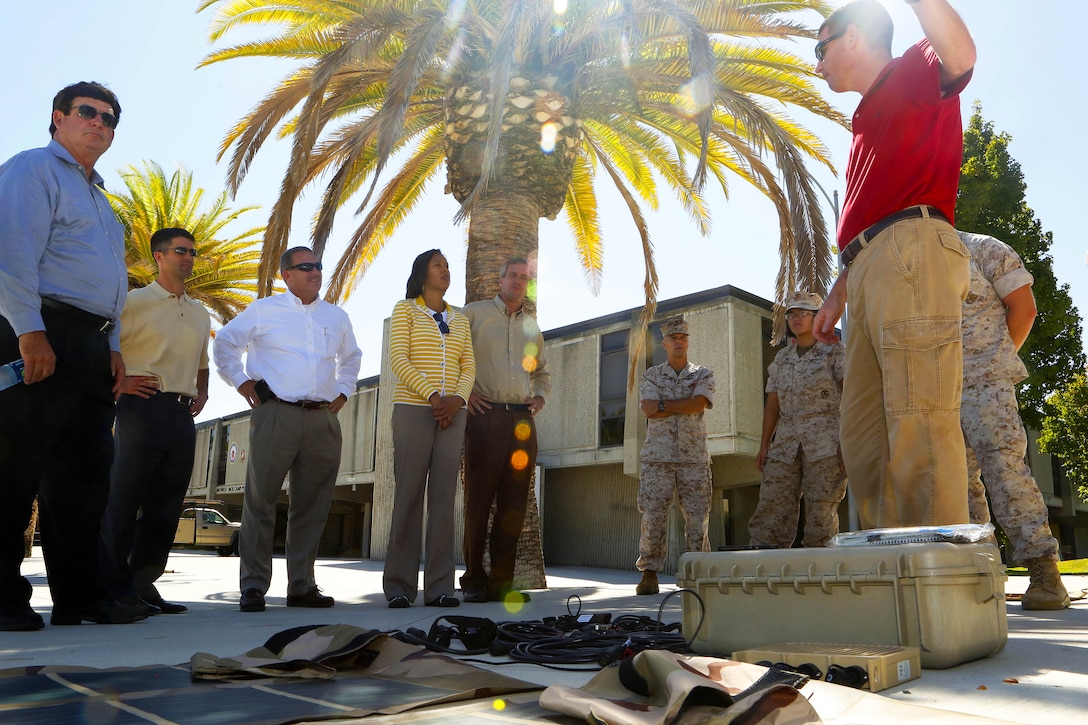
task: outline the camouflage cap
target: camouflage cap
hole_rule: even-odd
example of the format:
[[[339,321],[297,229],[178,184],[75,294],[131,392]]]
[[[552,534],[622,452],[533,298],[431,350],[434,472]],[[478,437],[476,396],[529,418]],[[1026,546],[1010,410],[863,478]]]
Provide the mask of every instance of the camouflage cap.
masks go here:
[[[689,324],[681,317],[675,317],[664,321],[661,325],[661,332],[664,337],[674,334],[678,334],[689,335]]]
[[[787,299],[784,307],[787,311],[791,309],[800,309],[814,311],[819,311],[823,303],[822,297],[816,293],[799,291],[791,294]]]

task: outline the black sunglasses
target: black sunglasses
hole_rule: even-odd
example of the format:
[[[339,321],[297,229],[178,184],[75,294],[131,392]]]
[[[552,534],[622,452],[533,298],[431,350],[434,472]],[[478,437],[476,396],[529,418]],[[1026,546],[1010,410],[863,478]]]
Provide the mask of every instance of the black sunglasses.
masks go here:
[[[187,254],[194,258],[198,257],[198,251],[194,248],[189,248],[181,246],[177,247],[171,248],[169,250],[180,256],[183,256]]]
[[[117,116],[109,112],[101,111],[89,105],[79,105],[74,109],[79,117],[89,121],[93,120],[97,117],[101,117],[102,124],[111,129],[116,129],[118,122]]]
[[[826,48],[828,44],[844,35],[847,29],[844,29],[829,36],[816,44],[815,49],[815,55],[818,61],[823,61],[826,53]]]
[[[442,313],[437,312],[433,314],[433,316],[437,323],[441,334],[446,335],[450,334],[450,329],[448,325],[442,318]]]
[[[314,270],[321,271],[323,267],[321,262],[304,262],[285,268],[288,270],[296,270],[304,272],[310,272]]]

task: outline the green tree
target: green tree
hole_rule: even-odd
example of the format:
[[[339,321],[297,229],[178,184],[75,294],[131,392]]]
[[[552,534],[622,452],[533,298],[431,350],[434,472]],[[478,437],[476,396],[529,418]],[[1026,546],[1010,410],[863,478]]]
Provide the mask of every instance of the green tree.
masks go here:
[[[362,217],[330,277],[326,298],[342,301],[444,166],[447,191],[460,203],[454,221],[468,220],[466,302],[492,297],[499,289],[496,271],[509,255],[536,258],[540,218],[554,219],[563,210],[589,283],[596,291],[602,270],[603,252],[598,206],[598,183],[612,184],[624,200],[638,234],[645,270],[643,328],[654,315],[658,282],[644,205],[657,209],[661,184],[678,199],[702,234],[709,234],[710,216],[703,192],[708,177],[726,193],[732,177],[755,185],[772,201],[779,215],[782,261],[775,295],[781,300],[797,286],[824,290],[831,276],[829,244],[818,192],[805,160],[831,165],[821,140],[784,112],[796,107],[847,125],[814,87],[811,62],[783,49],[790,40],[814,38],[814,31],[791,16],[802,11],[830,12],[824,0],[720,0],[617,0],[204,0],[199,10],[216,7],[210,36],[213,43],[241,26],[276,26],[279,34],[214,51],[202,64],[254,56],[287,58],[299,64],[223,139],[221,157],[229,154],[228,184],[232,193],[241,184],[255,155],[275,132],[292,140],[291,157],[269,223],[260,268],[261,294],[269,292],[279,254],[287,247],[295,201],[317,179],[328,180],[311,228],[314,253],[322,256],[337,212],[350,202]],[[537,560],[528,586],[544,586],[533,502],[520,548]],[[634,334],[633,359],[645,335]],[[395,165],[392,175],[379,186],[382,171]]]
[[[259,244],[265,227],[252,227],[230,237],[221,236],[224,228],[257,207],[229,208],[226,192],[221,193],[208,208],[200,209],[205,190],[193,187],[192,173],[179,168],[168,177],[162,168],[154,162],[145,162],[142,168],[130,166],[118,171],[128,193],[107,193],[110,203],[125,229],[126,258],[130,289],[145,286],[156,279],[158,272],[150,247],[150,238],[155,231],[168,227],[183,227],[195,237],[199,255],[195,261],[192,276],[187,283],[187,294],[204,304],[223,325],[244,309],[257,295],[257,275],[261,252]]]
[[[1053,240],[1052,232],[1043,231],[1042,225],[1025,201],[1026,185],[1020,165],[1009,153],[1010,135],[995,132],[993,123],[983,118],[980,105],[976,102],[964,139],[964,155],[956,213],[957,226],[965,231],[991,235],[1007,243],[1017,251],[1034,278],[1033,291],[1039,311],[1032,330],[1020,352],[1030,374],[1018,392],[1022,417],[1029,426],[1039,430],[1044,414],[1044,400],[1053,392],[1067,387],[1085,365],[1080,316],[1072,302],[1068,284],[1059,284],[1053,270],[1053,259],[1049,253]]]
[[[1042,423],[1042,428],[1038,440],[1039,450],[1060,457],[1064,472],[1076,489],[1083,500],[1088,501],[1088,378],[1082,369],[1060,390],[1051,395],[1046,402],[1047,414]]]

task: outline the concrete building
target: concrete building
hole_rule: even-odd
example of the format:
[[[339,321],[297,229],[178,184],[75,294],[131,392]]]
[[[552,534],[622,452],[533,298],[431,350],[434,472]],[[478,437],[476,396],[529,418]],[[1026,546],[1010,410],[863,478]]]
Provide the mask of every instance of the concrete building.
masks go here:
[[[645,420],[638,409],[637,386],[627,384],[648,366],[664,361],[657,324],[648,329],[640,347],[631,344],[641,307],[545,332],[546,355],[554,389],[537,421],[540,443],[536,481],[546,564],[632,569],[637,553],[639,518],[637,507],[638,456],[645,433]],[[747,544],[747,522],[757,503],[760,475],[754,463],[760,440],[766,369],[778,350],[770,345],[771,302],[727,285],[659,303],[657,319],[683,315],[691,325],[690,359],[715,371],[718,386],[714,408],[706,413],[714,486],[710,533],[712,547]],[[381,375],[359,381],[357,391],[339,414],[344,436],[342,463],[321,554],[384,559],[393,497],[391,421],[394,381],[387,359],[388,320],[385,329]],[[249,411],[198,424],[198,452],[189,497],[217,501],[229,518],[240,518],[248,445]],[[1050,509],[1052,528],[1062,545],[1062,558],[1088,557],[1088,504],[1080,501],[1049,456],[1040,454],[1030,437],[1030,462]],[[670,572],[682,547],[683,526],[675,507],[670,525]],[[282,546],[288,492],[285,485],[275,541]],[[853,523],[847,500],[839,514],[844,527]],[[638,347],[638,355],[632,372],[631,350]],[[460,520],[454,538],[460,542]]]

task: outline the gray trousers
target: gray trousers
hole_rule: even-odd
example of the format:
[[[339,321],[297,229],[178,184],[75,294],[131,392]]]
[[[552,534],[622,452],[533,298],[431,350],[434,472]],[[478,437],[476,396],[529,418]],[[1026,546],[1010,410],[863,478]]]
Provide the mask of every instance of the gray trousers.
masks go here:
[[[465,409],[458,410],[448,428],[440,431],[429,406],[395,404],[392,418],[395,489],[393,510],[382,587],[388,600],[401,595],[414,602],[417,594],[420,561],[423,550],[423,517],[425,496],[427,517],[425,544],[424,602],[433,601],[444,595],[453,595],[455,588],[454,505],[467,417]]]
[[[341,456],[342,436],[337,416],[327,409],[304,409],[270,399],[252,411],[248,462],[239,545],[241,591],[252,588],[267,593],[271,579],[273,538],[276,516],[276,501],[286,475],[290,473],[286,550],[289,595],[304,594],[315,586],[314,563],[325,527]]]

